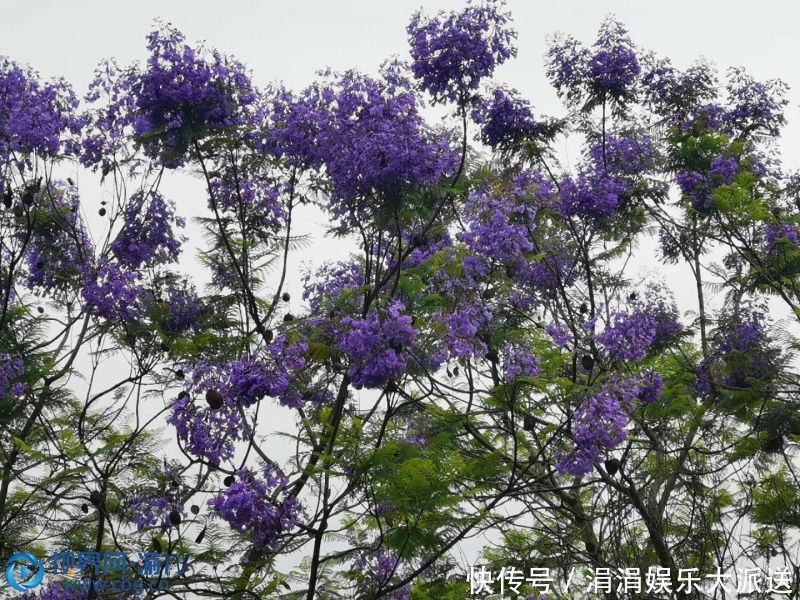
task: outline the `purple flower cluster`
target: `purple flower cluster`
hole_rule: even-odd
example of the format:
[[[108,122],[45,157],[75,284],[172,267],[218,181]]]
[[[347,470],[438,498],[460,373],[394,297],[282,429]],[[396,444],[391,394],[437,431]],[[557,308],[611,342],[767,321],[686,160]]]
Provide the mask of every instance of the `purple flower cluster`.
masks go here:
[[[107,169],[116,162],[116,157],[127,158],[124,151],[131,150],[128,141],[132,136],[136,105],[136,97],[132,90],[136,84],[136,73],[132,71],[123,71],[113,59],[103,61],[96,69],[85,98],[90,107],[86,114],[86,124],[83,137],[80,160],[85,166],[95,169],[102,165]]]
[[[244,219],[248,227],[262,235],[268,232],[278,232],[284,220],[284,211],[279,200],[279,190],[273,186],[252,178],[243,179],[233,178],[216,180],[212,182],[213,199],[220,210],[236,215],[240,219]]]
[[[34,153],[45,156],[54,156],[77,153],[77,138],[84,124],[83,119],[76,115],[79,102],[69,85],[63,81],[43,82],[37,73],[0,55],[0,163],[4,163],[13,156],[20,166],[26,165],[27,156]]]
[[[188,287],[173,287],[168,288],[165,304],[165,313],[159,322],[160,327],[170,336],[178,336],[195,326],[204,313],[204,309],[197,297]]]
[[[397,63],[387,63],[383,68],[381,78],[373,78],[354,71],[349,71],[339,76],[328,72],[328,81],[314,85],[296,99],[290,94],[281,91],[272,104],[271,125],[263,147],[279,156],[287,156],[291,162],[316,168],[323,167],[330,183],[332,209],[337,216],[345,218],[352,209],[368,212],[378,210],[382,204],[365,201],[374,194],[385,199],[398,197],[401,192],[420,185],[435,182],[445,174],[454,170],[457,159],[450,147],[449,136],[431,131],[420,114],[416,93]]]
[[[599,392],[588,397],[576,411],[573,423],[573,438],[576,448],[561,455],[558,466],[560,472],[578,476],[588,473],[599,459],[604,451],[613,449],[626,439],[629,414],[633,409],[641,390],[641,382],[638,378],[624,379],[614,377],[604,384]]]
[[[771,254],[775,253],[779,248],[781,243],[788,243],[791,247],[796,247],[800,246],[800,236],[796,226],[785,221],[781,221],[777,226],[767,225],[764,232],[767,252]]]
[[[717,97],[717,78],[711,67],[705,63],[697,63],[685,71],[680,71],[673,67],[668,59],[656,59],[650,56],[650,63],[642,77],[642,88],[646,104],[658,114],[668,118],[671,124],[678,126],[682,130],[694,123],[698,116],[705,114],[712,117],[721,116],[721,108],[711,104]],[[706,123],[716,129],[721,125],[721,117]]]
[[[24,364],[21,358],[12,355],[8,353],[0,353],[0,398],[4,398],[8,394],[14,397],[19,397],[23,395],[25,391],[25,385],[20,381],[14,381],[21,378],[24,374]]]
[[[614,316],[613,322],[600,334],[596,336],[596,341],[603,346],[612,357],[621,360],[634,361],[643,359],[654,340],[656,335],[656,325],[653,318],[648,314],[637,312],[631,314],[618,311]]]
[[[591,49],[587,49],[576,40],[568,36],[559,36],[555,38],[548,52],[548,75],[557,92],[571,104],[576,105],[586,101],[586,106],[592,106],[607,100],[623,104],[633,99],[635,92],[634,84],[642,71],[633,45],[624,26],[612,18],[608,18],[602,24],[596,41]]]
[[[238,404],[223,390],[219,389],[222,370],[206,362],[200,362],[192,369],[190,378],[183,393],[172,404],[170,417],[166,421],[175,427],[178,437],[185,445],[186,450],[192,455],[204,458],[214,464],[231,458],[234,453],[236,441],[245,439],[250,433],[250,429],[240,413]],[[220,408],[214,409],[206,405],[205,400],[194,399],[211,389],[219,391],[225,400]]]
[[[707,175],[696,171],[680,172],[676,175],[676,180],[684,196],[690,199],[693,209],[700,211],[706,211],[713,207],[713,200],[712,195],[715,189],[722,185],[730,185],[733,181],[737,172],[739,163],[735,157],[729,157],[718,155],[712,159]]]
[[[733,68],[728,72],[727,95],[728,106],[724,118],[727,128],[735,133],[742,133],[760,129],[773,136],[779,135],[780,129],[785,123],[784,108],[788,102],[785,96],[788,88],[781,80],[772,80],[765,82],[759,82],[754,79],[741,68]]]
[[[413,17],[407,29],[412,59],[412,71],[422,85],[435,99],[462,100],[480,85],[481,80],[492,75],[496,67],[517,54],[513,42],[516,34],[510,27],[510,15],[504,11],[502,3],[495,0],[488,0],[480,4],[472,2],[460,12],[440,13],[431,19],[418,11]]]
[[[302,507],[297,499],[287,493],[288,478],[277,468],[271,465],[265,465],[260,476],[247,470],[238,471],[238,480],[228,487],[218,496],[209,501],[209,506],[236,531],[249,535],[257,548],[272,548],[280,535],[289,532],[296,526]]]
[[[492,311],[483,303],[476,299],[471,301],[464,301],[454,310],[448,314],[439,316],[445,327],[444,339],[451,357],[467,359],[475,357],[482,357],[486,354],[488,349],[486,343],[478,333],[487,328],[492,318]]]
[[[363,295],[355,293],[363,284],[364,277],[362,268],[357,262],[338,262],[323,264],[313,276],[309,271],[304,277],[304,286],[303,299],[307,301],[311,314],[318,314],[326,308],[332,308],[344,295],[354,296],[353,300],[358,304],[352,308],[360,308]]]
[[[164,531],[170,528],[171,524],[170,519],[170,512],[175,511],[185,514],[184,507],[163,496],[152,497],[146,496],[137,496],[131,502],[131,508],[138,531],[148,527],[158,527]]]
[[[642,138],[607,136],[605,143],[594,143],[588,148],[587,158],[575,177],[565,177],[561,184],[560,197],[558,205],[562,213],[567,216],[578,216],[590,221],[601,223],[628,206],[636,188],[643,190],[646,186],[646,179],[641,176],[653,169],[658,158],[658,153],[652,140],[646,137]]]
[[[336,346],[345,353],[350,361],[349,374],[355,388],[381,388],[389,382],[402,376],[406,371],[408,365],[409,349],[416,341],[417,332],[411,324],[412,318],[404,313],[404,304],[395,298],[387,307],[384,315],[380,316],[375,310],[365,318],[343,317],[342,324],[347,330]]]
[[[565,216],[578,216],[592,221],[601,222],[609,218],[621,209],[630,189],[628,184],[620,180],[589,172],[580,172],[576,178],[566,178],[562,180],[560,190],[560,209]]]
[[[141,191],[131,196],[124,210],[122,228],[111,246],[112,251],[119,262],[129,268],[138,269],[144,266],[152,266],[156,264],[173,262],[177,260],[181,244],[175,236],[173,224],[178,227],[185,226],[184,219],[175,217],[174,207],[164,199],[162,195],[154,191],[149,193]]]
[[[64,292],[79,285],[84,271],[94,260],[94,248],[85,225],[78,212],[79,201],[75,187],[59,181],[53,181],[38,196],[38,207],[37,218],[32,221],[32,235],[27,249],[26,264],[28,270],[26,284],[33,289],[39,289],[50,296]]]
[[[248,111],[256,104],[257,94],[242,64],[215,51],[192,47],[186,43],[183,34],[168,25],[149,33],[148,39],[149,56],[146,69],[136,77],[132,87],[136,100],[136,110],[133,124],[134,130],[147,154],[153,158],[160,158],[166,167],[176,167],[181,165],[190,146],[204,137],[249,124],[252,118]]]
[[[536,226],[536,207],[528,199],[527,181],[520,180],[510,190],[479,190],[471,194],[465,207],[465,222],[467,230],[459,234],[458,238],[481,257],[502,261],[517,262],[523,254],[534,249],[531,239]]]
[[[49,583],[44,587],[39,589],[38,592],[29,592],[20,596],[20,600],[87,600],[89,596],[89,590],[84,590],[77,586],[73,589],[64,587],[62,582],[57,581]],[[118,595],[113,598],[121,597]]]
[[[135,321],[140,319],[144,316],[145,308],[140,274],[135,271],[127,271],[117,264],[106,261],[102,261],[95,271],[87,268],[86,280],[82,292],[87,309],[96,316],[107,321]]]
[[[480,137],[481,141],[494,149],[504,148],[524,140],[539,139],[546,136],[550,130],[549,125],[545,122],[536,121],[530,104],[513,90],[508,90],[501,88],[495,88],[490,98],[478,98],[472,112],[473,120],[481,126]]]
[[[539,358],[531,353],[531,349],[523,346],[511,344],[507,344],[503,350],[503,377],[505,382],[511,382],[520,377],[535,377],[541,374],[541,370],[539,367]]]
[[[766,315],[761,310],[745,311],[741,314],[723,319],[720,327],[715,336],[717,347],[698,365],[695,392],[699,395],[709,394],[715,384],[729,390],[747,390],[760,386],[760,381],[766,381],[776,373],[776,361],[780,353],[771,345],[768,335]]]
[[[560,327],[553,323],[547,324],[546,330],[556,346],[560,348],[564,348],[567,347],[573,343],[573,337],[571,333],[563,328]]]

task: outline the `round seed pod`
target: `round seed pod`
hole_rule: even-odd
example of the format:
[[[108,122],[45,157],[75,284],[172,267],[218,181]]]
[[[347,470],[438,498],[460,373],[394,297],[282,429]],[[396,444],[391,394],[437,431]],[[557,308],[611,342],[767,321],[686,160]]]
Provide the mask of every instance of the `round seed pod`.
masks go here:
[[[227,475],[223,480],[223,484],[227,487],[229,487],[235,483],[235,477],[232,475]]]
[[[90,493],[89,498],[90,502],[95,506],[100,506],[102,503],[102,494],[98,490],[94,490]]]
[[[209,406],[212,410],[219,410],[223,406],[224,402],[224,398],[218,390],[210,389],[206,391],[205,397],[207,402]]]
[[[200,508],[198,505],[194,504],[190,506],[190,509],[191,513],[195,515],[199,514],[200,510]]]
[[[98,212],[101,217],[106,215],[107,212],[105,207],[101,207]]]
[[[290,322],[294,320],[294,316],[290,313],[286,313],[283,318],[284,322]]]
[[[286,302],[290,301],[290,295],[288,292],[284,292],[281,297],[284,302]]]
[[[176,510],[172,510],[169,514],[169,519],[171,524],[176,527],[180,525],[182,520],[181,514]]]
[[[588,355],[584,355],[581,359],[581,365],[585,370],[590,371],[594,368],[595,364],[595,360],[592,356]]]
[[[612,458],[605,460],[604,464],[605,468],[609,475],[613,476],[620,470],[621,466],[621,462],[616,458]]]
[[[81,510],[84,514],[88,514],[89,510],[88,505],[85,503],[84,502],[81,506]]]

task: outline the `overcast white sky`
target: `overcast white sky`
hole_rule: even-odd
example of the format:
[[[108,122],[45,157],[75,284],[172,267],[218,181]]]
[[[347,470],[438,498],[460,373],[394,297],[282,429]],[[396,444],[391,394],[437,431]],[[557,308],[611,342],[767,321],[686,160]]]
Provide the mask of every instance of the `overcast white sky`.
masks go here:
[[[281,80],[294,89],[308,84],[320,68],[375,70],[390,55],[407,56],[405,28],[412,12],[422,6],[426,13],[463,6],[463,0],[316,0],[213,2],[206,0],[111,2],[100,0],[0,0],[0,53],[33,66],[45,76],[64,76],[82,97],[96,64],[102,58],[114,56],[123,64],[145,58],[145,37],[156,17],[171,22],[183,31],[190,41],[206,40],[209,45],[238,57],[251,68],[259,85]],[[564,113],[544,74],[543,61],[547,36],[560,29],[590,43],[604,15],[614,13],[628,26],[635,44],[670,57],[675,65],[683,68],[702,55],[722,68],[744,65],[757,79],[781,77],[790,85],[789,122],[782,145],[785,166],[800,169],[800,3],[795,0],[762,0],[758,2],[735,0],[629,0],[557,1],[509,0],[518,33],[519,58],[498,70],[497,79],[521,91],[541,114],[560,115]],[[206,204],[198,183],[179,177],[165,183],[164,191],[178,203],[178,212],[188,217]],[[294,273],[290,288],[296,300],[300,294],[296,269],[305,261],[337,258],[340,247],[335,241],[318,239],[292,266]],[[676,269],[666,271],[683,310],[694,309],[692,291]],[[637,259],[640,267],[653,267],[652,244],[644,243]],[[275,424],[291,422],[290,412],[282,412]],[[305,224],[309,231],[320,231],[311,220]],[[99,204],[99,198],[84,197],[84,202]]]

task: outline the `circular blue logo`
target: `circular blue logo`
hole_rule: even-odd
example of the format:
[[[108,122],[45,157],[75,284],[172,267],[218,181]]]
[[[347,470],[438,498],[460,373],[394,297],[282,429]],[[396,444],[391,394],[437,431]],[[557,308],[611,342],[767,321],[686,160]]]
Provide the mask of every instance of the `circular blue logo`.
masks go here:
[[[36,557],[29,553],[21,552],[10,557],[7,563],[6,570],[6,578],[10,586],[17,591],[22,592],[26,592],[34,589],[43,582],[44,574],[44,564],[39,561]]]

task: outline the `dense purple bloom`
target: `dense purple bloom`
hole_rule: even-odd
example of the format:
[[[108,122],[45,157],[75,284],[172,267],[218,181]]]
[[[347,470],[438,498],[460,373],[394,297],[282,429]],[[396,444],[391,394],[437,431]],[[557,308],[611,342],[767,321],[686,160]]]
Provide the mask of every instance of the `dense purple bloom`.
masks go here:
[[[531,349],[517,345],[508,344],[504,347],[503,354],[503,366],[504,380],[509,383],[519,377],[536,377],[541,373],[538,357],[532,354]]]
[[[490,98],[479,98],[472,112],[473,120],[481,126],[480,140],[494,149],[501,148],[525,139],[534,139],[546,136],[551,128],[546,122],[535,121],[532,109],[527,101],[519,96],[514,90],[508,90],[501,88],[495,88]]]
[[[20,600],[87,600],[89,596],[89,589],[84,590],[77,586],[74,589],[65,587],[61,581],[56,581],[50,583],[34,592],[29,592],[20,596]]]
[[[788,102],[785,96],[787,88],[786,84],[779,80],[772,80],[765,82],[759,82],[755,80],[741,68],[734,68],[729,71],[728,76],[727,91],[729,107],[723,117],[727,127],[736,133],[747,132],[761,128],[771,135],[778,135],[781,127],[785,124],[784,108]]]
[[[15,396],[21,396],[24,391],[24,385],[17,381],[24,375],[24,364],[21,358],[10,354],[0,352],[0,398],[4,398],[8,394]]]
[[[779,352],[770,341],[767,325],[767,317],[763,312],[756,310],[743,310],[741,314],[724,317],[719,328],[715,333],[716,348],[701,362],[697,369],[697,378],[694,391],[701,396],[710,392],[715,384],[729,390],[748,390],[757,389],[767,383],[777,373]]]
[[[600,391],[586,398],[576,411],[573,424],[573,437],[575,449],[561,455],[558,465],[559,472],[580,476],[590,471],[603,452],[614,448],[626,439],[629,414],[635,406],[641,390],[641,382],[638,378],[622,379],[615,376],[603,385]]]
[[[548,333],[557,347],[564,348],[572,344],[573,338],[571,333],[551,322],[546,328],[547,333]]]
[[[629,313],[619,312],[614,315],[613,323],[609,324],[603,332],[596,337],[597,342],[604,346],[612,357],[622,360],[634,361],[643,359],[656,336],[656,328],[654,320],[651,316],[643,313]]]
[[[477,89],[482,79],[491,76],[497,66],[516,55],[516,48],[512,45],[516,34],[510,27],[510,15],[504,11],[501,1],[489,0],[483,3],[471,3],[460,12],[440,13],[432,19],[417,11],[407,29],[412,59],[412,71],[423,87],[436,99],[458,100]]]
[[[488,349],[486,344],[479,334],[483,330],[487,327],[492,317],[492,311],[480,301],[464,302],[455,310],[446,315],[440,316],[446,328],[444,339],[450,354],[452,357],[468,359],[475,357],[482,357],[486,354]]]
[[[63,81],[43,82],[37,73],[0,55],[0,163],[10,160],[12,153],[21,161],[18,165],[24,165],[27,155],[35,153],[45,156],[53,156],[77,152],[76,139],[83,125],[83,119],[77,116],[78,101],[69,85]]]
[[[128,321],[139,320],[144,316],[145,310],[144,297],[141,277],[138,272],[125,270],[119,264],[102,261],[96,270],[87,270],[85,283],[82,292],[88,310],[96,316],[108,321]]]
[[[348,199],[362,198],[376,192],[385,196],[393,196],[418,185],[432,183],[454,169],[456,158],[450,147],[448,137],[430,131],[419,113],[416,96],[409,83],[399,72],[397,65],[388,65],[384,70],[383,79],[376,79],[354,72],[348,72],[325,91],[332,113],[332,121],[321,137],[326,172],[332,184],[335,213],[344,213],[350,206]]]
[[[646,378],[643,378],[639,387],[639,398],[643,404],[652,404],[656,402],[660,399],[664,384],[662,376],[658,374],[653,374]]]
[[[468,229],[459,235],[459,239],[480,256],[501,261],[516,261],[525,253],[533,249],[531,238],[536,227],[536,208],[527,197],[529,180],[520,180],[506,190],[478,190],[470,195],[465,208],[465,223]]]
[[[357,262],[338,262],[336,263],[327,263],[318,269],[312,279],[312,274],[308,273],[304,278],[304,286],[303,299],[308,302],[311,314],[318,314],[324,309],[331,309],[345,295],[352,298],[356,304],[353,308],[360,308],[363,295],[353,292],[363,285],[363,273],[362,268]]]
[[[346,332],[337,346],[350,358],[349,374],[355,388],[381,388],[391,380],[399,378],[406,372],[409,346],[413,345],[417,337],[417,332],[411,324],[412,317],[403,314],[404,306],[399,300],[393,300],[386,309],[385,315],[381,317],[374,311],[364,319],[346,317],[342,319],[342,325],[346,328]]]
[[[563,213],[569,216],[579,216],[589,220],[602,221],[611,216],[621,208],[629,190],[629,186],[618,179],[601,176],[595,176],[585,173],[580,173],[576,179],[566,178],[562,180],[560,190],[561,197],[560,206]]]
[[[657,114],[669,118],[670,122],[683,130],[689,125],[693,124],[698,116],[708,112],[717,95],[717,78],[711,67],[705,63],[697,63],[684,71],[680,71],[671,65],[669,59],[657,59],[650,57],[650,61],[642,77],[642,86],[645,101]],[[707,123],[715,128],[722,124],[720,118]]]
[[[765,237],[767,252],[772,253],[776,252],[782,240],[783,241],[794,247],[800,246],[800,236],[796,226],[782,220],[777,226],[767,225],[765,228]]]
[[[610,99],[622,105],[634,97],[634,84],[641,71],[634,47],[624,26],[612,18],[604,20],[598,33],[598,38],[591,49],[586,48],[573,38],[566,36],[558,36],[554,39],[548,52],[548,75],[557,92],[571,104],[577,104],[587,101],[587,107]]]
[[[228,487],[219,495],[208,502],[209,506],[234,529],[251,537],[256,548],[273,547],[280,535],[289,532],[296,526],[302,507],[298,500],[286,492],[288,478],[274,466],[268,464],[264,466],[261,474],[255,474],[247,470],[239,471],[237,481]]]
[[[199,300],[190,288],[171,287],[168,291],[165,303],[165,316],[158,322],[166,334],[173,336],[178,336],[195,326],[205,311]]]
[[[148,193],[141,191],[131,196],[125,208],[123,216],[122,228],[111,246],[112,251],[120,263],[133,269],[176,261],[180,250],[181,243],[175,236],[173,226],[184,227],[184,219],[175,217],[173,206],[165,200],[161,194],[154,191]]]
[[[242,64],[215,51],[192,47],[186,43],[183,34],[169,26],[165,26],[150,33],[148,37],[149,56],[146,67],[136,79],[133,86],[136,102],[135,132],[148,155],[154,158],[160,157],[166,167],[181,166],[188,148],[198,140],[249,123],[251,118],[248,111],[257,100],[257,94]]]
[[[591,84],[598,93],[606,94],[618,100],[624,99],[632,95],[632,85],[641,71],[639,63],[625,27],[615,19],[606,19],[601,26],[592,54],[587,63],[587,71]]]
[[[251,178],[241,179],[241,175],[213,181],[211,187],[213,196],[208,199],[212,209],[215,204],[220,212],[226,212],[246,221],[246,226],[260,235],[264,235],[269,232],[274,233],[280,229],[284,219],[284,211],[279,200],[279,191],[276,187]]]
[[[215,464],[233,457],[235,442],[246,438],[251,431],[239,411],[239,405],[227,390],[221,387],[224,370],[205,362],[199,362],[193,368],[186,384],[185,393],[175,400],[171,408],[171,414],[167,422],[175,426],[178,437],[185,445],[186,450],[192,455],[204,458]],[[214,389],[223,395],[224,402],[220,408],[212,409],[202,398],[206,391]]]
[[[684,196],[689,198],[695,210],[704,211],[710,209],[713,205],[712,195],[714,190],[721,185],[728,185],[732,183],[738,169],[738,162],[736,158],[718,155],[713,158],[707,175],[695,171],[679,172],[676,176],[677,182]]]
[[[38,196],[38,207],[37,218],[32,220],[32,235],[27,249],[26,264],[28,269],[27,286],[51,295],[62,293],[78,285],[84,271],[94,260],[94,248],[86,227],[78,212],[79,201],[75,187],[63,182],[53,181]]]
[[[383,66],[380,78],[373,78],[355,71],[349,71],[343,74],[327,73],[324,81],[313,85],[298,97],[283,91],[273,99],[270,114],[271,124],[262,143],[264,149],[288,160],[290,164],[318,169],[323,167],[330,184],[330,199],[335,216],[346,219],[352,210],[370,213],[380,209],[382,204],[368,199],[375,195],[381,200],[398,198],[403,191],[434,182],[455,169],[457,157],[450,147],[449,135],[432,131],[420,115],[417,96],[399,63],[389,62]]]

